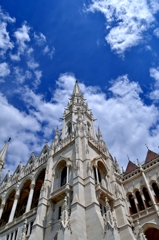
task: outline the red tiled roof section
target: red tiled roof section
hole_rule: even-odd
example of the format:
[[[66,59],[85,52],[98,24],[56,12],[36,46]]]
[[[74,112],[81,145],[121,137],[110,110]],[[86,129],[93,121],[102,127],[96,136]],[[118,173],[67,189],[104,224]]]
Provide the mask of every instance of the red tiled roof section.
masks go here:
[[[137,165],[136,165],[132,162],[129,160],[125,173],[126,174],[127,174],[138,168]]]
[[[158,154],[148,149],[147,154],[145,161],[145,163],[147,163],[151,161],[159,156]]]

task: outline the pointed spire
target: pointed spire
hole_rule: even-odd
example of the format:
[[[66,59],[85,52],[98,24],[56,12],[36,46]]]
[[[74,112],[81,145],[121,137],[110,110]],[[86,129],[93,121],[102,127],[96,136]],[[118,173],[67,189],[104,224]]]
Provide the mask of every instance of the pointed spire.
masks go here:
[[[58,140],[59,136],[59,131],[58,126],[56,127],[55,138],[53,139]]]
[[[77,95],[77,94],[81,95],[82,94],[77,80],[76,81],[73,91],[72,95]]]
[[[100,127],[98,125],[98,136],[102,137],[101,130],[100,132]]]
[[[9,143],[11,139],[10,137],[2,149],[0,153],[0,176],[1,174],[2,168],[4,167],[5,161],[6,156],[9,144]],[[0,177],[1,179],[1,175]]]
[[[138,158],[137,160],[138,166],[141,167],[141,164]]]

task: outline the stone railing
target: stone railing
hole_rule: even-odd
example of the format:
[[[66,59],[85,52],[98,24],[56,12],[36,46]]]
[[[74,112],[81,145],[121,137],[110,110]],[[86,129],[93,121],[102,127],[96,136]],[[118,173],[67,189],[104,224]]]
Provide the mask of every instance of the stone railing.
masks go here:
[[[108,153],[107,148],[104,142],[104,141],[101,143],[96,140],[96,139],[91,136],[88,136],[88,138],[89,142],[93,145],[100,151],[105,155],[108,156]]]
[[[132,215],[131,216],[133,219],[134,220],[138,219],[143,218],[146,216],[147,218],[147,216],[153,214],[151,213],[155,213],[155,210],[153,206],[152,206],[148,208],[147,208]]]
[[[8,180],[6,182],[6,176],[4,179],[1,183],[0,186],[0,193],[4,192],[6,190],[10,187],[15,184],[23,178],[28,175],[32,173],[34,168],[34,171],[43,164],[47,162],[48,158],[48,153],[44,154],[36,159],[34,160],[36,161],[23,167],[22,168],[18,173],[15,172],[14,174],[10,176]]]
[[[73,131],[72,133],[62,140],[60,140],[54,148],[54,153],[58,152],[59,151],[63,148],[69,144],[73,141],[74,141],[75,137],[75,133]]]

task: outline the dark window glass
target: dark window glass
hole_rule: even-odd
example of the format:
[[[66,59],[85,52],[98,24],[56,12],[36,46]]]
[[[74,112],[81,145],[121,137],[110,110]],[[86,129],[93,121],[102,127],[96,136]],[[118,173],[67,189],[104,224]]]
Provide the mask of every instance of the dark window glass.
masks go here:
[[[58,219],[60,219],[61,215],[61,207],[60,205],[58,212]]]
[[[62,171],[61,174],[61,186],[65,185],[66,184],[67,172],[67,167],[65,166]]]

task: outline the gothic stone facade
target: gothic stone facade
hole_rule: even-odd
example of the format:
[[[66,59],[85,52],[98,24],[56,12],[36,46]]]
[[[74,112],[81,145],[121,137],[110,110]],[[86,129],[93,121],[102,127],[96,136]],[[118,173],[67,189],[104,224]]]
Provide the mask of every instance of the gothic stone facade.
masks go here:
[[[25,167],[20,163],[13,175],[7,174],[1,182],[0,187],[0,240],[98,240],[131,240],[158,239],[159,225],[159,190],[158,186],[159,172],[159,155],[149,150],[144,164],[138,162],[138,166],[129,161],[126,171],[121,173],[116,159],[112,158],[104,141],[103,141],[100,129],[96,132],[94,126],[94,120],[93,115],[81,93],[78,83],[76,82],[72,95],[63,116],[63,126],[61,132],[57,127],[54,139],[50,147],[46,142],[39,156],[34,156],[33,152]],[[7,149],[9,144],[9,140],[0,153],[0,174],[4,165]]]

